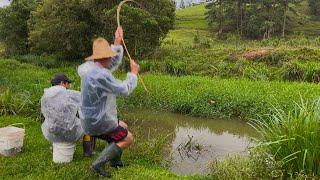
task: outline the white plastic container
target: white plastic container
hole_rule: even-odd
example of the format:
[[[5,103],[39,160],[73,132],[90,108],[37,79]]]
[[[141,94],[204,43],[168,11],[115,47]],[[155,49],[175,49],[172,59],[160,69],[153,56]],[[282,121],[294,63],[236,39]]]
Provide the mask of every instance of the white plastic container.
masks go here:
[[[72,161],[73,160],[73,156],[75,151],[76,144],[74,143],[53,143],[53,162],[58,163],[68,163]]]
[[[25,133],[25,129],[11,126],[7,126],[9,127],[0,128],[0,154],[6,156],[13,156],[17,154],[22,151],[24,137]],[[19,124],[14,124],[17,125]]]

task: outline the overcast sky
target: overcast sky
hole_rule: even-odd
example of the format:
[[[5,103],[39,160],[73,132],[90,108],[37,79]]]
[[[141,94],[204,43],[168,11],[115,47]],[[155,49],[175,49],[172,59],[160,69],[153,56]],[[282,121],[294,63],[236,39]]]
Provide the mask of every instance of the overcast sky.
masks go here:
[[[0,7],[2,7],[8,5],[9,5],[10,1],[9,3],[9,0],[0,0]]]
[[[200,0],[183,0],[186,6],[188,6],[189,2],[190,4],[193,3],[198,3],[202,1]],[[181,0],[175,0],[175,1],[177,5],[177,7],[180,7]]]

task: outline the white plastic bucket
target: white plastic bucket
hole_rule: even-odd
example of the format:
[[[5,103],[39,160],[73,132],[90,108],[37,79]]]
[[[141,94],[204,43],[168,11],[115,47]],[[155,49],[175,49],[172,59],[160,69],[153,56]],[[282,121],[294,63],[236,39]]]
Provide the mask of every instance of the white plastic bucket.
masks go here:
[[[22,124],[14,124],[8,127],[0,128],[0,154],[4,155],[5,156],[11,156],[15,155],[20,152],[23,146],[23,142],[25,133],[25,129],[23,128],[14,127],[13,125],[24,125]]]
[[[75,151],[76,144],[74,143],[53,143],[53,162],[58,163],[68,163],[72,161],[73,160],[73,156]]]

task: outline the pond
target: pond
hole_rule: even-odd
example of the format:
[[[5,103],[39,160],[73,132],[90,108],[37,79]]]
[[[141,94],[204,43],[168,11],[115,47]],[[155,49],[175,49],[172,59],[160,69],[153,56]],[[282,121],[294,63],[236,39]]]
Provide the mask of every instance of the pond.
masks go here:
[[[197,118],[169,112],[159,111],[141,109],[137,109],[133,112],[123,112],[122,118],[125,119],[135,120],[135,124],[140,126],[143,130],[146,138],[152,136],[154,137],[170,135],[168,139],[168,146],[171,152],[171,156],[169,160],[169,169],[176,174],[185,175],[193,175],[198,174],[203,175],[208,173],[208,165],[215,160],[219,161],[236,154],[243,155],[247,155],[250,147],[255,146],[251,138],[257,136],[257,134],[253,128],[244,121],[233,119],[217,119]]]

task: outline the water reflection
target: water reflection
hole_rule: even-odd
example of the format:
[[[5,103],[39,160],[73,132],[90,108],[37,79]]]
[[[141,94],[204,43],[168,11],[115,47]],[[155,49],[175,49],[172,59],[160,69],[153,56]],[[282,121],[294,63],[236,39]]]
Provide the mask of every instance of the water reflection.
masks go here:
[[[166,135],[170,133],[174,133],[170,142],[172,157],[170,164],[170,169],[175,173],[184,175],[201,174],[206,174],[208,165],[214,160],[221,160],[227,157],[237,154],[244,155],[248,153],[248,147],[252,146],[253,144],[249,137],[256,137],[255,130],[246,123],[238,120],[222,119],[216,119],[196,118],[173,113],[138,109],[133,112],[122,113],[124,119],[133,119],[139,121],[139,125],[145,130],[147,134],[155,137],[159,135],[159,134]]]

